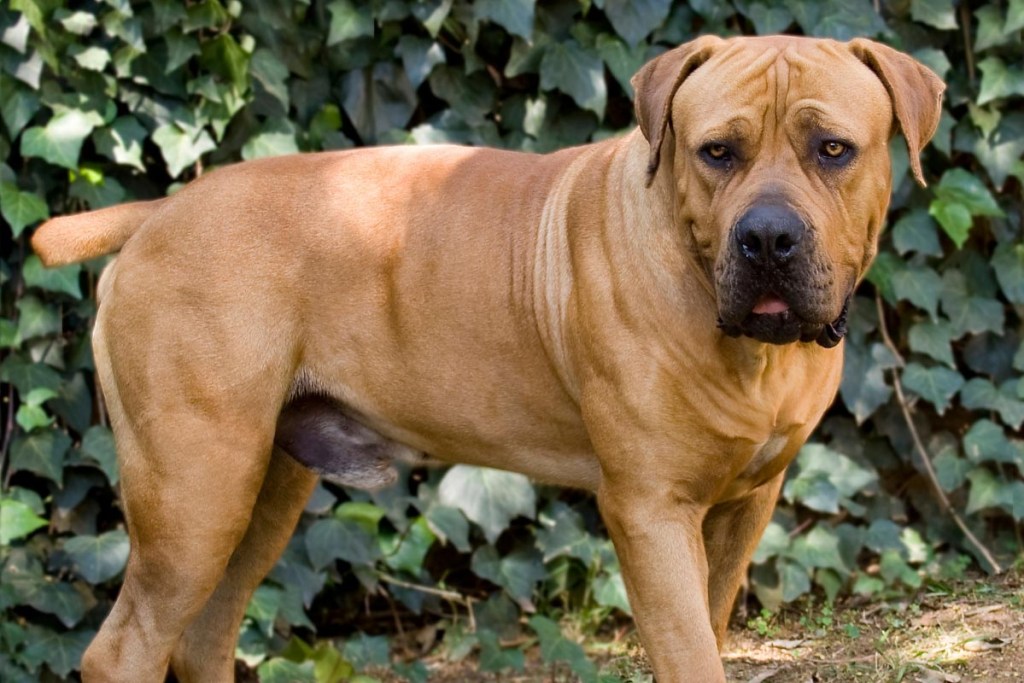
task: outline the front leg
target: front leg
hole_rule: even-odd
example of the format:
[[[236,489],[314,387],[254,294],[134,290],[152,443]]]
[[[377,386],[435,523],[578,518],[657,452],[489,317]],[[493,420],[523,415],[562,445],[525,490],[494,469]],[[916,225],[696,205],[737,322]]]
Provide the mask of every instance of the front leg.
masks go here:
[[[665,482],[642,477],[625,477],[606,476],[599,490],[599,504],[622,566],[623,576],[642,642],[650,659],[659,683],[720,682],[725,678],[710,617],[708,597],[708,568],[702,534],[702,522],[706,509],[683,501]]]
[[[785,473],[780,473],[772,479],[741,498],[723,503],[712,508],[703,522],[703,533],[709,568],[709,595],[711,624],[720,650],[723,646],[729,621],[740,586],[747,572],[750,560],[771,517]]]

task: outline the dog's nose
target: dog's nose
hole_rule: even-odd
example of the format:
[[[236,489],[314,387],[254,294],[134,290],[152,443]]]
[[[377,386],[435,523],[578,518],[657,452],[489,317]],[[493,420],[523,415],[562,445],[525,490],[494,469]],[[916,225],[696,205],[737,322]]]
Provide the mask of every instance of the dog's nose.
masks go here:
[[[802,219],[792,210],[786,207],[777,205],[761,205],[750,209],[740,219],[736,225],[735,236],[740,251],[747,260],[760,264],[785,263],[798,252],[806,227]]]

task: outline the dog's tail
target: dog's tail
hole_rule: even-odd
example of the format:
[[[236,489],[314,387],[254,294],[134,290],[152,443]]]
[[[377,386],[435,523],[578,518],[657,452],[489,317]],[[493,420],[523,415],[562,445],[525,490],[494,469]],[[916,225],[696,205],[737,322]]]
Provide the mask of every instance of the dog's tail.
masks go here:
[[[37,229],[30,240],[33,248],[47,268],[86,260],[119,251],[138,229],[161,205],[166,200],[160,200],[135,202],[70,216],[64,216],[51,219]]]

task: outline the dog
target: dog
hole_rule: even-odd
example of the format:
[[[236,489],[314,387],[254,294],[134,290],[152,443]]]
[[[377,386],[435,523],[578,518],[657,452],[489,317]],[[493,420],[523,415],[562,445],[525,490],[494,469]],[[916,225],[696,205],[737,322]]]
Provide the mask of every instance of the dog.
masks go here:
[[[878,43],[775,36],[755,38],[699,38],[654,58],[633,79],[639,128],[619,138],[543,155],[458,147],[389,147],[260,159],[209,172],[171,197],[52,219],[34,233],[33,248],[50,267],[120,251],[101,277],[93,342],[97,371],[116,439],[131,549],[120,597],[82,660],[85,681],[163,681],[169,665],[183,682],[231,680],[236,633],[250,594],[279,558],[320,472],[349,485],[374,487],[393,480],[392,457],[429,457],[522,472],[536,480],[594,491],[618,555],[641,639],[659,681],[723,681],[720,650],[738,588],[776,500],[784,470],[831,403],[840,381],[846,312],[853,290],[873,259],[892,188],[888,141],[897,130],[905,137],[913,176],[923,185],[919,154],[937,128],[944,85],[913,58]]]

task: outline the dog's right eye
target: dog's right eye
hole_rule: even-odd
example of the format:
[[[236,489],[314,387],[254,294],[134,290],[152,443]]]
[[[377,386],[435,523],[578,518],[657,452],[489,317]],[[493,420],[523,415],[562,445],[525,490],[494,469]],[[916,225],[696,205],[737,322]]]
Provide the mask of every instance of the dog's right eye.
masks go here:
[[[732,161],[733,157],[732,151],[727,145],[716,142],[712,142],[704,145],[701,149],[700,153],[705,162],[716,166],[720,166]]]

